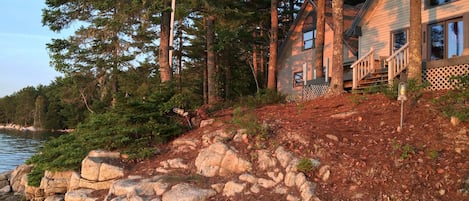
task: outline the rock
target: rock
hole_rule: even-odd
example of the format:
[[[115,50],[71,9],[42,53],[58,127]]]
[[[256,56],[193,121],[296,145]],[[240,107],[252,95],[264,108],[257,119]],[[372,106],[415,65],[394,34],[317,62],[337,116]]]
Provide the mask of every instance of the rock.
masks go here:
[[[341,119],[349,117],[357,113],[358,112],[352,111],[348,112],[345,112],[332,115],[329,117],[334,118]]]
[[[109,189],[112,184],[115,181],[113,180],[103,181],[101,182],[91,181],[81,178],[80,177],[79,184],[79,188],[84,188],[96,190],[100,190]]]
[[[331,134],[327,134],[326,137],[331,140],[338,142],[339,140],[337,136]]]
[[[330,167],[329,165],[325,165],[321,167],[318,172],[318,176],[322,179],[322,181],[326,182],[329,178],[331,173],[330,171]]]
[[[3,195],[11,192],[11,186],[7,185],[3,187],[0,187],[0,195]]]
[[[40,200],[44,199],[45,195],[44,190],[38,187],[31,186],[27,185],[25,185],[24,194],[25,199],[28,200]]]
[[[454,116],[452,116],[450,120],[450,121],[453,126],[457,126],[460,122],[459,118]]]
[[[195,165],[199,174],[209,177],[212,177],[218,175],[222,176],[227,175],[233,173],[241,173],[252,170],[252,164],[249,162],[239,157],[236,152],[223,143],[218,142],[206,148],[201,150],[197,157],[195,161]]]
[[[217,194],[216,193],[215,191],[211,189],[202,189],[196,188],[186,183],[182,183],[174,186],[168,192],[164,193],[162,197],[162,201],[204,201],[213,196]]]
[[[303,201],[308,201],[312,200],[313,197],[316,197],[314,196],[314,192],[316,185],[314,183],[307,181],[299,188],[299,190]]]
[[[296,173],[292,172],[287,172],[285,176],[284,182],[287,187],[291,187],[295,186]]]
[[[229,196],[227,197],[233,196],[239,193],[243,192],[246,186],[246,184],[244,183],[240,184],[233,181],[229,181],[224,185],[223,194],[225,196]]]
[[[277,160],[274,158],[272,158],[270,152],[267,150],[258,150],[257,152],[258,158],[257,162],[260,170],[265,170],[270,169],[276,166],[277,164]]]
[[[51,196],[55,194],[62,194],[66,193],[70,182],[73,171],[56,172],[46,171],[45,170],[44,177],[41,179],[40,188],[43,189],[46,196]]]
[[[212,184],[211,187],[218,193],[222,193],[225,185],[224,183],[218,183],[216,184]]]
[[[108,192],[108,197],[112,195],[117,196],[126,196],[132,194],[136,194],[136,188],[138,183],[136,180],[128,179],[123,179],[117,181],[112,184]]]
[[[284,186],[277,186],[274,190],[275,193],[280,194],[287,194],[288,192],[288,188],[287,188]]]
[[[253,193],[257,193],[255,194],[260,193],[260,189],[258,184],[255,184],[251,186],[250,191]]]
[[[278,172],[277,176],[276,174],[275,176],[275,172],[268,172],[267,175],[274,181],[275,181],[276,184],[280,183],[284,178],[284,176],[282,172]]]
[[[278,161],[279,161],[282,167],[286,168],[289,163],[293,158],[293,154],[292,154],[289,152],[285,151],[285,149],[281,146],[280,146],[276,149],[275,154],[276,156]]]
[[[120,178],[122,178],[124,175],[124,171],[122,167],[118,167],[107,163],[102,163],[100,168],[99,173],[98,181],[103,181],[114,180]]]
[[[259,178],[257,183],[262,187],[267,189],[270,188],[274,187],[277,183],[275,181],[262,178]]]
[[[13,192],[23,192],[25,188],[25,186],[27,182],[27,173],[28,175],[31,171],[33,167],[32,165],[26,165],[25,164],[18,166],[11,174],[10,180],[10,184]]]
[[[44,201],[64,201],[64,195],[55,195],[47,197]]]
[[[93,150],[88,153],[89,158],[90,157],[97,158],[102,158],[119,159],[121,156],[122,155],[118,152],[113,152],[102,150]]]
[[[299,201],[301,200],[297,197],[289,194],[288,196],[287,194],[286,200],[289,201]]]
[[[295,178],[295,184],[298,189],[300,189],[305,182],[307,182],[306,175],[305,177],[304,173],[301,173],[301,172],[297,174]]]
[[[180,138],[175,140],[172,142],[172,146],[176,149],[174,149],[177,153],[181,152],[183,153],[193,151],[197,149],[198,145],[199,142],[200,144],[200,140],[196,139],[180,139]]]
[[[258,178],[250,174],[246,173],[243,173],[245,174],[241,174],[238,178],[239,178],[239,180],[253,184],[257,182],[258,180]]]
[[[77,189],[79,190],[74,190],[70,191],[65,194],[65,200],[68,201],[96,201],[99,199],[95,198],[90,198],[89,195],[94,191],[90,189]]]
[[[205,120],[202,120],[200,123],[199,127],[201,128],[205,127],[214,123],[215,119],[209,119]]]
[[[188,165],[183,162],[185,161],[181,158],[174,158],[176,159],[171,159],[164,161],[160,162],[160,166],[161,165],[165,168],[185,169],[188,169]]]
[[[80,174],[77,172],[73,172],[70,177],[69,186],[68,184],[67,191],[75,190],[81,187],[79,186],[80,182]]]

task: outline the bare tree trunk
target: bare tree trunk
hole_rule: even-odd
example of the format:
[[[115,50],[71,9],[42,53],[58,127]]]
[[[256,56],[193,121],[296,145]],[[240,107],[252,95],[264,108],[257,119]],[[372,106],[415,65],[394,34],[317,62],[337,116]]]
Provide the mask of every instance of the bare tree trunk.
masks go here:
[[[272,0],[271,3],[271,23],[270,44],[270,55],[269,60],[268,79],[268,83],[267,88],[273,90],[277,89],[276,88],[276,77],[277,61],[278,33],[278,0]]]
[[[410,11],[409,46],[410,49],[409,56],[408,78],[414,80],[419,84],[422,82],[422,52],[421,48],[422,40],[421,34],[422,30],[421,23],[421,0],[410,0]]]
[[[216,73],[215,59],[214,44],[214,26],[215,16],[209,16],[207,22],[207,74],[208,96],[208,104],[213,104],[217,102],[218,100],[217,90]]]
[[[259,74],[258,55],[257,43],[256,45],[255,42],[253,46],[252,59],[252,66],[254,70],[254,73],[256,77],[256,79]],[[255,31],[253,34],[253,38],[257,39],[257,35]]]
[[[315,43],[315,65],[316,77],[323,77],[323,55],[324,51],[325,31],[325,0],[318,0],[317,16],[316,29],[317,35]]]
[[[171,12],[169,9],[168,11],[164,11],[162,14],[160,42],[159,54],[160,74],[161,82],[163,83],[171,80],[172,74],[172,70],[169,61],[169,50],[170,26]],[[169,0],[164,0],[164,5],[168,7],[172,6],[171,5],[171,1]]]
[[[265,57],[264,50],[265,46],[261,46],[260,49],[260,64],[259,62],[260,68],[260,72],[261,76],[260,81],[262,85],[263,88],[266,88],[266,84],[265,80],[267,80],[265,71],[266,73]],[[264,32],[261,28],[260,35],[260,37],[263,38],[264,34]]]
[[[331,86],[330,93],[335,94],[342,93],[343,91],[343,52],[343,0],[332,0],[333,16],[334,35],[333,44],[333,52],[332,71]]]

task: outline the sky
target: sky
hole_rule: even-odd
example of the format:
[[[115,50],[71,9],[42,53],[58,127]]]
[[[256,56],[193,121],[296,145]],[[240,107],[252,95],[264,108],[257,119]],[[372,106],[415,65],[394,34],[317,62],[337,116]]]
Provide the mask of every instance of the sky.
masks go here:
[[[41,22],[42,10],[45,6],[45,0],[0,0],[0,98],[18,91],[27,86],[49,85],[57,77],[62,75],[49,66],[50,59],[45,44],[50,42],[52,38],[63,38],[71,33],[56,33],[49,30],[48,27],[43,27]]]

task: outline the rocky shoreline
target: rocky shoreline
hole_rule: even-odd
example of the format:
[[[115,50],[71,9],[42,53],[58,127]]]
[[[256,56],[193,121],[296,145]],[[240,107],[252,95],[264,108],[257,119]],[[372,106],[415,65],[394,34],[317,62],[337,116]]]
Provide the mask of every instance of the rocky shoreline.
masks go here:
[[[225,143],[230,140],[244,145],[248,137],[242,129],[235,132],[227,132],[222,129],[208,132],[200,139],[177,139],[170,144],[170,152],[184,154],[197,152],[194,158],[183,158],[179,157],[164,159],[155,170],[155,174],[149,175],[127,175],[121,162],[122,158],[121,153],[96,150],[90,152],[82,162],[81,171],[52,172],[46,171],[39,187],[27,186],[27,175],[32,169],[32,165],[22,165],[0,177],[0,196],[8,196],[4,199],[13,199],[13,196],[24,195],[24,200],[47,201],[85,201],[99,200],[112,201],[131,200],[154,201],[172,201],[176,200],[201,201],[211,200],[221,197],[236,199],[244,194],[255,195],[266,191],[275,193],[281,200],[298,201],[319,201],[315,194],[316,183],[308,180],[304,173],[296,170],[300,159],[280,145],[274,150],[261,149],[251,150],[256,157],[249,159],[242,157],[236,147],[231,146]],[[177,174],[178,171],[189,172],[193,177],[202,178],[220,178],[201,185],[188,181],[186,177]],[[328,180],[330,173],[329,166],[317,164],[321,171],[321,178]],[[103,195],[96,197],[96,191],[107,192]]]

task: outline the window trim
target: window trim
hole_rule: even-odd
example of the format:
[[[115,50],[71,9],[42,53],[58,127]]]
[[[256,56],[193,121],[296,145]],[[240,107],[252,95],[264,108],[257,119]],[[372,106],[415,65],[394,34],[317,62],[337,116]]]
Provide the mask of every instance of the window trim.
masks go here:
[[[313,29],[304,31],[302,33],[302,48],[303,50],[307,50],[314,49],[315,47],[316,33],[317,35],[316,30],[314,27]],[[307,32],[312,32],[312,39],[308,40],[305,40],[305,33],[309,33]],[[306,48],[305,45],[307,41],[311,41],[312,42],[311,47]]]
[[[297,72],[293,72],[292,79],[293,77],[293,87],[299,87],[304,85],[304,78],[303,71],[295,71]],[[297,82],[296,76],[297,74],[301,74],[302,78],[300,82]]]
[[[458,16],[456,17],[448,18],[437,21],[432,22],[427,24],[426,30],[427,32],[426,36],[427,40],[427,45],[426,43],[427,50],[425,54],[427,55],[427,59],[428,61],[439,60],[444,60],[449,59],[454,57],[448,57],[448,24],[452,22],[462,21],[465,28],[466,24],[463,16]],[[431,27],[437,25],[443,25],[444,29],[443,35],[444,43],[444,47],[443,58],[439,59],[432,59],[432,51],[431,53],[432,48]],[[465,41],[465,36],[464,27],[463,30],[463,42],[462,46],[464,50],[465,44],[465,43],[469,42],[469,41]],[[459,56],[455,56],[458,57],[463,56],[461,55]]]
[[[428,9],[436,8],[442,6],[453,3],[453,2],[460,1],[458,0],[453,0],[449,2],[447,2],[437,5],[430,5],[430,0],[424,0],[424,8],[425,10]]]
[[[406,34],[406,43],[410,42],[409,41],[409,27],[406,27],[404,28],[393,30],[390,32],[390,55],[391,55],[395,52],[394,47],[394,35],[397,33],[401,32],[405,32]]]

